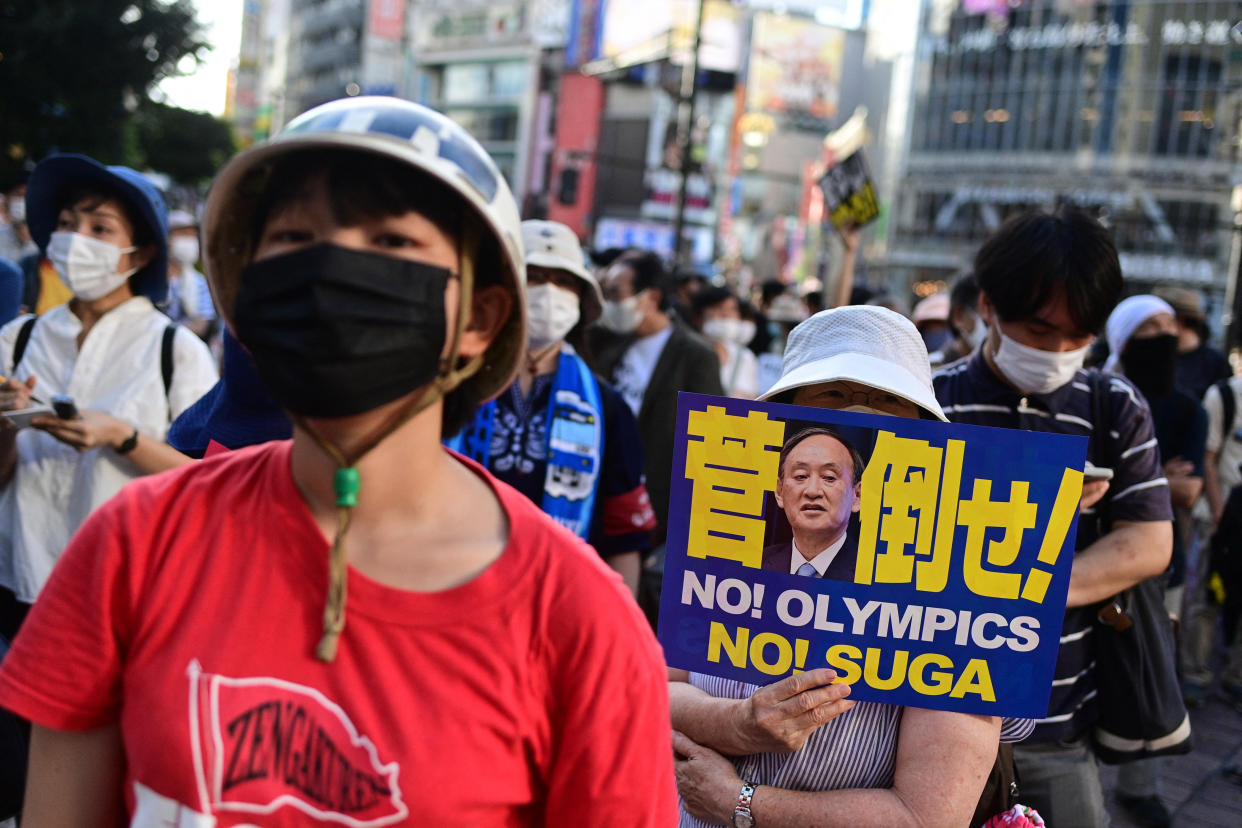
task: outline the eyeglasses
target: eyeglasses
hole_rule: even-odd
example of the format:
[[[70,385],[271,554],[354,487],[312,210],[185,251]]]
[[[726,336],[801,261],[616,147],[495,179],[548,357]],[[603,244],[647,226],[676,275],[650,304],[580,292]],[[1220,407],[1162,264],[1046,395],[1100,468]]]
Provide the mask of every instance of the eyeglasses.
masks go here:
[[[876,410],[901,416],[917,416],[919,409],[917,405],[904,398],[885,390],[874,388],[859,389],[834,382],[802,387],[796,390],[794,404],[833,409],[845,408],[854,405],[863,405]]]

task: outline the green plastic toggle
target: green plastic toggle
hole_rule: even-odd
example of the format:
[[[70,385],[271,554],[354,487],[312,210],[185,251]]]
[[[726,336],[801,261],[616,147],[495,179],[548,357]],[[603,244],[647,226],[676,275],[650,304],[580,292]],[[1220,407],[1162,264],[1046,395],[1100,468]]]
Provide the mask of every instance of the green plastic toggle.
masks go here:
[[[338,507],[355,507],[358,503],[358,493],[360,489],[360,479],[357,469],[352,467],[338,469],[335,474],[334,485]]]

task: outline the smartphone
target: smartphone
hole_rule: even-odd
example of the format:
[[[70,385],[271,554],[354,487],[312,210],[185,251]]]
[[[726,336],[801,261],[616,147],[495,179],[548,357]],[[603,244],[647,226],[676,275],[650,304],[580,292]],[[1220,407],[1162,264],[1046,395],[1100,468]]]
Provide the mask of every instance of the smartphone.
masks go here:
[[[9,423],[19,430],[29,427],[33,419],[39,417],[55,417],[56,413],[52,408],[45,406],[36,406],[23,409],[0,412]]]
[[[51,404],[56,416],[61,419],[76,419],[80,416],[72,397],[68,395],[57,394],[51,397]]]
[[[1114,473],[1112,469],[1103,467],[1098,467],[1087,460],[1084,470],[1084,475],[1086,479],[1105,480],[1110,480],[1114,477]]]

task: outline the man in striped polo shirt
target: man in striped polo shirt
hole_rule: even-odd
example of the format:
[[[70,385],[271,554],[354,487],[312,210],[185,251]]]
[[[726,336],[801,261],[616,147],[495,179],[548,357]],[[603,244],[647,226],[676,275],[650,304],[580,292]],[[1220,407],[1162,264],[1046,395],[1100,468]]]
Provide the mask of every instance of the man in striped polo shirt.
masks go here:
[[[943,370],[932,379],[945,414],[954,422],[1082,435],[1091,438],[1090,459],[1113,472],[1111,481],[1088,478],[1084,486],[1075,555],[1049,711],[1029,740],[1015,750],[1023,802],[1037,808],[1050,826],[1108,826],[1096,761],[1089,747],[1089,731],[1097,716],[1092,632],[1099,603],[1145,579],[1162,573],[1169,564],[1172,541],[1170,497],[1147,403],[1126,379],[1081,369],[1086,351],[1120,297],[1123,282],[1116,251],[1106,231],[1093,217],[1066,209],[1055,215],[1030,213],[1014,217],[985,242],[975,258],[974,271],[980,287],[979,312],[989,327],[987,339],[976,354]],[[1096,505],[1105,498],[1110,521],[1108,531],[1099,530]]]

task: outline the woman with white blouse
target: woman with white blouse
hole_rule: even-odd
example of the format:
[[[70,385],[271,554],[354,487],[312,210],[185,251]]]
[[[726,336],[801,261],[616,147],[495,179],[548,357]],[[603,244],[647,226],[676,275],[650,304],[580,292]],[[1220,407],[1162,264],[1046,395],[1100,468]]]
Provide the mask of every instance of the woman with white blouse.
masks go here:
[[[45,409],[44,415],[22,419],[5,416],[0,423],[0,634],[11,639],[75,530],[87,516],[133,478],[170,469],[190,460],[164,442],[169,423],[215,384],[217,370],[207,347],[188,330],[177,328],[154,306],[167,292],[167,210],[158,189],[136,171],[123,167],[106,167],[85,156],[65,154],[48,157],[32,172],[27,191],[27,217],[32,236],[74,295],[72,300],[41,315],[16,318],[0,331],[0,412]],[[61,418],[46,407],[57,396],[71,397],[77,416]]]

